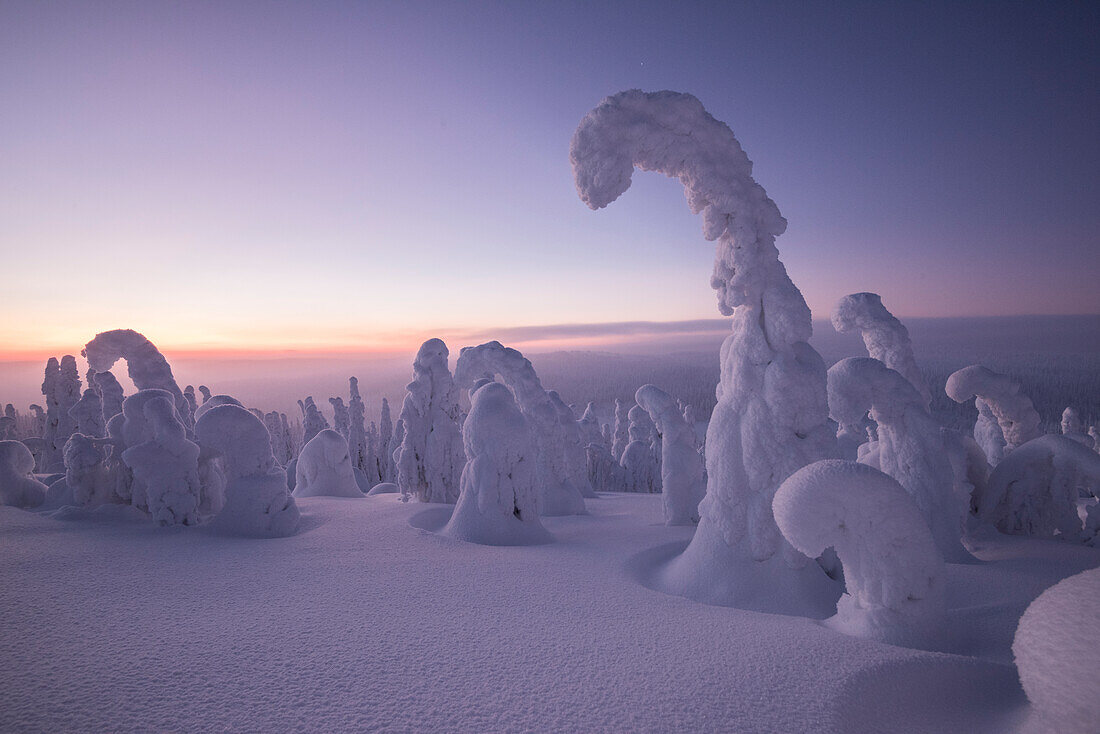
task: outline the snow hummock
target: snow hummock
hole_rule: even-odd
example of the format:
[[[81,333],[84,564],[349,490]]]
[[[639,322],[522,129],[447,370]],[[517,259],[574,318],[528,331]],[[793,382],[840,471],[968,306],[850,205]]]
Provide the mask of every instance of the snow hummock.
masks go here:
[[[694,427],[687,423],[675,400],[667,393],[652,385],[644,385],[637,390],[635,397],[637,404],[647,411],[662,439],[661,481],[665,523],[669,525],[690,525],[699,521],[698,506],[706,491],[704,476],[704,460],[696,448]]]
[[[362,497],[363,493],[358,486],[354,474],[347,441],[333,429],[324,429],[318,433],[305,445],[297,458],[295,487],[293,493],[295,497],[331,496],[336,497]]]
[[[825,460],[804,467],[787,479],[776,492],[773,506],[777,523],[788,541],[806,555],[814,558],[830,547],[834,548],[843,566],[846,593],[839,599],[836,615],[827,624],[840,631],[896,644],[920,646],[934,644],[945,619],[945,565],[920,510],[902,486],[887,474],[861,463],[840,460]]]
[[[804,465],[835,455],[835,430],[828,421],[825,363],[808,343],[812,330],[809,308],[780,261],[775,239],[787,226],[777,207],[752,176],[752,165],[728,126],[709,115],[695,96],[669,91],[647,93],[635,89],[608,97],[582,119],[572,139],[570,156],[579,197],[592,209],[604,208],[629,188],[634,168],[660,172],[682,181],[690,210],[703,216],[703,237],[718,241],[711,284],[718,293],[719,312],[733,316],[732,333],[722,346],[720,384],[706,439],[708,484],[697,532],[686,552],[669,564],[662,587],[683,596],[751,609],[815,615],[826,614],[835,596],[833,583],[816,564],[785,542],[772,517],[772,497],[780,482]]]
[[[528,545],[548,542],[553,539],[540,522],[537,512],[537,488],[535,484],[535,450],[528,424],[517,406],[510,390],[502,383],[490,382],[477,389],[471,396],[471,408],[462,428],[466,462],[461,477],[461,493],[451,518],[442,533],[461,540],[488,545]]]
[[[1032,711],[1026,729],[1035,732],[1056,732],[1060,734],[1094,734],[1100,726],[1100,567],[1064,579],[1047,590],[1029,605],[1020,620],[1012,648],[1021,683],[1032,705]]]
[[[38,507],[44,500],[47,487],[34,477],[35,460],[31,452],[22,442],[14,440],[2,440],[0,444],[0,505],[23,508]]]

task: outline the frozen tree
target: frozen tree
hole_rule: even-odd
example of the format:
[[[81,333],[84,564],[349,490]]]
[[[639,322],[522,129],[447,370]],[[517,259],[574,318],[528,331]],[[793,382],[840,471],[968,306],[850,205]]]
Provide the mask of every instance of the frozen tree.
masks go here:
[[[466,461],[461,477],[461,493],[453,514],[444,530],[445,534],[462,540],[489,545],[523,545],[548,542],[553,538],[542,525],[537,512],[537,492],[535,484],[535,451],[529,428],[509,389],[501,383],[489,382],[471,394],[471,408],[462,429]]]
[[[586,446],[589,444],[598,444],[602,445],[604,440],[599,421],[596,415],[595,406],[593,402],[588,402],[581,418],[577,421],[580,434],[581,442]]]
[[[1100,721],[1100,696],[1096,693],[1100,680],[1100,579],[1100,568],[1094,568],[1065,579],[1046,590],[1030,604],[1020,619],[1012,648],[1020,682],[1032,706],[1026,730],[1064,734],[1093,734]]]
[[[762,187],[752,177],[752,164],[729,128],[708,114],[698,100],[688,94],[632,90],[607,98],[581,121],[571,143],[571,159],[579,196],[594,210],[608,205],[629,187],[634,167],[663,173],[682,181],[690,210],[703,216],[703,237],[718,241],[711,284],[718,293],[719,311],[733,316],[732,333],[722,346],[720,382],[706,440],[708,481],[699,527],[686,551],[667,567],[663,584],[673,592],[699,599],[759,610],[810,613],[825,611],[833,595],[833,583],[818,566],[791,547],[779,532],[772,515],[772,498],[779,483],[799,468],[835,453],[835,430],[828,421],[824,362],[808,343],[812,330],[810,311],[778,257],[775,241],[787,224]]]
[[[252,537],[284,537],[296,533],[300,519],[300,513],[288,490],[285,471],[279,468],[272,453],[270,438],[264,424],[251,413],[238,406],[227,404],[208,409],[196,422],[194,435],[204,450],[217,455],[225,482],[225,503],[209,525],[215,529],[228,534]]]
[[[536,454],[536,484],[540,489],[538,511],[541,516],[557,516],[587,513],[580,488],[574,483],[579,470],[571,464],[580,458],[566,447],[568,441],[556,403],[543,387],[532,365],[520,352],[493,341],[474,347],[463,348],[456,366],[456,380],[460,385],[469,386],[482,377],[497,375],[511,389],[520,410],[532,431]]]
[[[945,618],[945,566],[920,510],[897,480],[870,466],[843,460],[823,460],[800,469],[783,482],[773,499],[775,521],[788,541],[811,558],[832,547],[842,563],[846,592],[837,603],[837,613],[828,624],[849,634],[900,644],[924,645],[933,641]],[[923,401],[913,389],[919,406]]]
[[[557,412],[563,443],[563,450],[566,468],[570,483],[579,490],[582,496],[592,498],[597,496],[588,481],[585,447],[586,443],[582,438],[576,415],[570,407],[564,403],[556,391],[551,390],[546,392]]]
[[[623,491],[625,482],[623,469],[614,459],[606,445],[602,444],[591,443],[586,446],[586,466],[589,483],[597,491]]]
[[[199,385],[199,391],[203,398],[202,402],[204,403],[208,401],[211,397],[211,392],[209,388],[204,385]]]
[[[623,472],[625,490],[631,492],[652,493],[660,490],[659,480],[660,472],[654,447],[656,436],[656,429],[646,410],[639,405],[634,405],[629,412],[629,426],[628,433],[630,441],[624,450],[620,462]]]
[[[338,497],[362,497],[363,493],[356,482],[347,443],[343,436],[331,429],[323,429],[305,445],[299,455],[296,467],[296,481],[293,493],[295,497],[333,496]]]
[[[611,447],[611,452],[616,462],[620,461],[628,443],[630,442],[629,435],[629,406],[616,398],[614,413],[614,428],[613,439]]]
[[[124,398],[124,392],[122,386],[110,371],[94,372],[91,381],[100,397],[102,413],[105,427],[114,416],[121,414]]]
[[[413,365],[413,380],[407,386],[400,417],[404,430],[402,442],[395,455],[399,486],[405,499],[414,494],[422,502],[455,503],[458,497],[460,476],[464,460],[459,422],[459,410],[453,379],[448,366],[449,351],[441,339],[429,339],[420,347]]]
[[[377,454],[380,482],[387,483],[393,483],[396,477],[392,454],[388,449],[393,440],[394,432],[391,410],[387,398],[383,397],[381,404],[379,432]]]
[[[264,426],[268,431],[273,454],[277,463],[283,467],[293,458],[290,445],[285,414],[275,411],[264,413],[263,420]]]
[[[975,404],[978,414],[972,434],[975,441],[982,449],[990,465],[996,465],[1003,458],[1006,448],[1005,438],[997,419],[990,405],[980,397],[975,397]]]
[[[22,442],[11,440],[0,441],[0,505],[27,508],[38,507],[44,500],[47,487],[33,476],[36,461],[30,450]]]
[[[206,412],[216,407],[223,405],[233,405],[239,407],[245,407],[237,399],[231,396],[222,394],[212,396],[203,402],[196,410],[194,417],[196,420]]]
[[[954,472],[945,449],[943,433],[939,425],[928,413],[922,396],[904,376],[873,358],[862,357],[841,360],[828,370],[828,398],[831,417],[841,423],[849,423],[868,412],[878,425],[877,467],[900,483],[910,495],[925,518],[942,556],[950,562],[965,562],[973,559],[960,542],[969,502],[954,493]]]
[[[68,414],[81,397],[81,383],[74,356],[65,355],[59,364],[56,358],[51,357],[47,363],[42,391],[45,397],[47,422],[43,436],[46,450],[45,467],[51,471],[63,470],[63,448],[66,441],[76,429],[76,421]]]
[[[85,390],[80,398],[69,411],[69,416],[75,423],[75,432],[80,433],[86,436],[100,438],[104,436],[106,431],[101,400],[95,389],[90,388]]]
[[[929,407],[931,395],[923,376],[916,363],[909,334],[905,326],[885,308],[879,295],[872,293],[857,293],[844,296],[835,307],[832,316],[832,325],[840,333],[859,331],[870,357],[878,360],[904,377],[920,393],[925,409]]]
[[[175,380],[168,362],[152,343],[140,333],[132,330],[114,330],[98,334],[86,344],[81,353],[87,359],[89,367],[97,372],[106,372],[120,359],[126,360],[129,377],[139,390],[162,389],[172,396],[178,416],[188,428],[193,422],[187,401]]]
[[[403,443],[405,435],[405,428],[403,419],[399,418],[395,424],[393,436],[386,450],[394,464],[394,483],[396,483],[398,454]]]
[[[683,414],[671,396],[653,385],[644,385],[636,391],[635,400],[651,417],[662,440],[662,452],[661,471],[665,525],[690,525],[699,521],[698,506],[706,491],[704,480],[703,460],[695,445],[694,428],[684,420]]]
[[[1061,419],[1061,426],[1062,434],[1068,438],[1082,444],[1090,449],[1094,447],[1094,440],[1086,431],[1086,427],[1078,412],[1073,407],[1067,407],[1063,412]]]
[[[987,489],[981,494],[978,515],[1005,533],[1050,538],[1057,532],[1067,540],[1081,539],[1081,522],[1076,506],[1079,485],[1100,482],[1100,455],[1070,439],[1059,435],[1043,435],[1020,446],[1004,457],[990,474]]]
[[[106,465],[106,455],[104,449],[109,440],[90,437],[80,433],[74,433],[64,447],[65,481],[72,493],[73,503],[78,506],[95,506],[119,501],[115,491],[117,482]]]
[[[303,442],[303,446],[321,431],[330,428],[327,420],[317,407],[312,396],[307,396],[304,401],[299,401],[298,403],[301,410],[304,431]]]
[[[7,416],[2,416],[0,419],[0,440],[15,440],[17,437],[17,427],[15,419]]]
[[[365,407],[358,388],[358,379],[350,376],[349,383],[350,397],[348,407],[348,443],[353,467],[361,471],[366,469],[370,455],[365,424]]]
[[[32,430],[31,435],[35,437],[40,437],[44,436],[47,422],[47,417],[45,412],[42,407],[36,404],[31,404],[30,409],[32,413]]]
[[[159,525],[194,525],[198,523],[201,492],[198,470],[199,446],[187,439],[184,425],[179,421],[175,405],[170,396],[165,395],[142,401],[142,411],[151,436],[146,441],[130,445],[122,454],[122,459],[130,468],[136,481],[144,486],[146,504],[150,514]],[[129,397],[128,402],[142,393]]]
[[[193,385],[188,385],[183,389],[183,394],[188,406],[188,410],[193,417],[199,405],[196,398],[195,389]]]
[[[961,403],[977,397],[984,402],[996,419],[1005,441],[1005,454],[1040,435],[1040,417],[1029,398],[1019,392],[1021,386],[1015,380],[979,365],[971,365],[955,372],[948,377],[945,390],[950,398]],[[982,445],[982,439],[976,435],[975,439]]]
[[[330,397],[329,402],[333,409],[334,413],[334,420],[333,427],[335,431],[347,440],[349,435],[349,412],[348,408],[344,403],[342,397]]]

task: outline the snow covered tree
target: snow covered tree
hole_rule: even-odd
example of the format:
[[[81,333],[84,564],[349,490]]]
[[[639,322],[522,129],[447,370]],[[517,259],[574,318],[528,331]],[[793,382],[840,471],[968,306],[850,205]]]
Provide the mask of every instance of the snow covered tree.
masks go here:
[[[32,404],[29,406],[32,413],[32,425],[31,436],[38,437],[43,437],[45,433],[47,422],[47,416],[42,407],[36,404]]]
[[[398,474],[398,484],[404,498],[413,495],[423,502],[455,503],[458,498],[460,477],[464,460],[459,422],[459,410],[453,379],[448,366],[449,351],[441,339],[429,339],[420,347],[413,365],[413,381],[408,384],[400,416],[404,429],[402,442],[395,457]]]
[[[602,445],[604,440],[601,431],[601,427],[596,412],[594,402],[588,402],[582,416],[577,422],[582,444],[586,446],[589,444],[597,444]]]
[[[652,385],[645,385],[638,389],[635,396],[636,403],[648,413],[661,437],[662,454],[661,469],[663,504],[666,525],[690,525],[699,521],[698,506],[705,493],[703,460],[695,444],[694,428],[687,423],[675,401],[667,393]]]
[[[376,454],[380,482],[389,483],[395,480],[395,469],[392,454],[388,449],[393,440],[394,429],[389,401],[383,396],[381,404],[378,443]]]
[[[611,448],[611,452],[616,462],[621,461],[622,455],[630,441],[629,436],[629,406],[616,398],[614,412],[614,427],[613,440]]]
[[[877,359],[862,357],[841,360],[828,370],[828,397],[831,416],[840,423],[852,422],[868,412],[878,425],[877,467],[898,481],[912,497],[931,530],[941,555],[950,562],[965,562],[973,559],[961,544],[964,521],[969,508],[969,499],[954,494],[954,472],[945,448],[941,427],[928,413],[922,396],[906,378]]]
[[[211,392],[209,388],[205,385],[199,385],[199,391],[203,398],[202,402],[203,404],[208,401],[211,397]]]
[[[1094,448],[1094,442],[1092,438],[1086,431],[1086,426],[1079,413],[1073,407],[1067,407],[1063,412],[1061,419],[1061,425],[1062,435],[1083,445],[1087,448]]]
[[[94,372],[92,379],[92,385],[96,390],[100,397],[104,426],[106,426],[113,417],[121,413],[124,399],[124,392],[122,386],[110,371]]]
[[[80,433],[86,436],[100,438],[104,436],[106,431],[101,399],[96,390],[88,387],[83,393],[81,397],[69,411],[69,416],[75,423],[75,432]]]
[[[41,505],[45,498],[46,486],[37,480],[33,475],[35,460],[31,452],[23,443],[13,440],[0,441],[0,505],[24,508],[32,508]]]
[[[302,414],[303,427],[304,431],[303,446],[321,431],[330,428],[327,420],[317,407],[312,396],[307,396],[305,400],[298,403]]]
[[[340,497],[362,497],[363,493],[356,482],[346,439],[334,430],[326,429],[320,432],[304,446],[298,457],[296,468],[296,482],[293,494],[297,497],[331,496]]]
[[[349,409],[344,403],[342,397],[330,397],[329,402],[333,409],[334,413],[333,429],[347,441],[349,434]]]
[[[358,388],[358,379],[354,377],[349,377],[349,389],[350,397],[348,405],[348,432],[347,439],[353,467],[364,472],[370,459],[365,422],[365,407]]]
[[[708,493],[700,506],[701,521],[689,547],[665,569],[662,583],[667,590],[697,599],[757,610],[810,614],[824,612],[833,598],[833,583],[817,565],[790,546],[780,533],[772,516],[772,496],[781,482],[802,466],[834,455],[835,433],[828,420],[824,362],[808,343],[812,331],[810,311],[779,259],[775,241],[787,224],[762,187],[751,177],[752,165],[729,128],[708,114],[694,96],[673,92],[645,93],[634,89],[607,98],[581,121],[571,143],[571,159],[579,197],[594,210],[608,205],[629,187],[634,167],[663,173],[683,182],[690,209],[702,214],[704,238],[718,242],[711,284],[718,292],[719,311],[733,316],[732,333],[722,346],[717,402],[707,432]]]
[[[557,412],[562,438],[564,459],[570,482],[579,490],[582,496],[593,498],[597,495],[588,481],[585,447],[576,416],[572,409],[562,401],[557,391],[550,390],[547,394]]]
[[[494,341],[474,347],[463,348],[456,366],[456,382],[468,388],[481,378],[499,375],[501,380],[512,392],[518,405],[532,432],[536,450],[536,484],[540,489],[538,511],[541,516],[557,516],[587,513],[581,491],[574,482],[578,470],[570,464],[579,458],[574,452],[567,452],[567,440],[561,420],[561,415],[554,401],[543,387],[531,363],[518,351]]]
[[[1041,420],[1030,399],[1019,392],[1020,384],[1011,378],[979,365],[971,365],[955,372],[949,376],[945,388],[949,397],[959,403],[978,398],[985,404],[995,418],[1003,436],[1006,454],[1021,445],[1039,436]],[[983,440],[976,433],[975,438],[981,446]]]
[[[199,520],[199,505],[201,493],[198,471],[199,446],[186,438],[185,428],[178,418],[172,396],[165,395],[142,401],[141,407],[150,435],[147,440],[129,446],[122,454],[122,458],[132,472],[135,480],[143,486],[146,506],[150,514],[159,525],[196,525]],[[129,397],[128,402],[142,393]]]
[[[81,397],[81,383],[74,356],[65,355],[59,364],[56,358],[51,357],[47,363],[42,391],[45,397],[47,422],[43,436],[46,450],[45,466],[48,471],[63,471],[63,449],[66,442],[76,429],[76,421],[68,414]]]
[[[623,452],[620,462],[623,472],[624,489],[629,492],[651,493],[660,491],[660,471],[654,447],[657,438],[654,424],[646,410],[639,405],[634,405],[628,413],[629,421],[628,435],[630,440]]]
[[[535,451],[529,428],[509,389],[501,383],[489,382],[474,391],[471,396],[471,408],[462,429],[466,461],[461,477],[461,493],[453,514],[443,533],[462,540],[489,545],[523,545],[549,542],[553,538],[542,525],[537,512],[537,489],[535,485]]]
[[[64,447],[65,481],[72,493],[73,503],[78,506],[92,507],[104,504],[117,502],[121,499],[115,494],[116,480],[111,474],[106,464],[106,454],[104,449],[108,441],[104,439],[96,439],[80,433],[74,433]]]
[[[814,558],[832,546],[842,563],[846,592],[837,603],[837,613],[827,624],[840,632],[901,645],[927,645],[934,642],[945,620],[945,566],[920,510],[898,481],[871,466],[840,460],[823,460],[802,468],[784,481],[777,491],[773,502],[774,516],[785,538],[806,555]],[[918,407],[923,398],[914,390]]]
[[[87,360],[89,367],[99,373],[108,371],[120,358],[126,361],[129,376],[138,390],[159,389],[166,391],[172,396],[178,416],[188,429],[193,423],[188,403],[174,378],[169,364],[153,343],[141,334],[132,330],[114,330],[98,334],[86,344],[81,353]]]

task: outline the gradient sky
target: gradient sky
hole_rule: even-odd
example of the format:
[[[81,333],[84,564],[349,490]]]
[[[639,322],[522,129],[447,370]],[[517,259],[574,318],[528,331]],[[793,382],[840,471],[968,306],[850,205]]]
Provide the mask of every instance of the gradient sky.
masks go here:
[[[755,174],[791,224],[777,246],[817,318],[845,293],[871,289],[899,316],[1100,313],[1100,47],[1100,3],[526,3],[20,3],[0,3],[0,249],[3,253],[0,352],[77,349],[99,330],[134,327],[165,348],[381,348],[406,345],[432,332],[545,324],[703,319],[718,316],[709,279],[713,250],[685,205],[680,184],[653,174],[637,175],[632,189],[606,210],[593,213],[577,199],[568,160],[569,140],[581,116],[608,94],[633,87],[691,92],[734,131],[755,165]]]

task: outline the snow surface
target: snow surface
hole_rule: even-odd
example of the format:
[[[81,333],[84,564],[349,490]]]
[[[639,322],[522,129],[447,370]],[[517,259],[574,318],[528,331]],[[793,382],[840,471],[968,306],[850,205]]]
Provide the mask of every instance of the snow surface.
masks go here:
[[[431,531],[445,524],[450,507],[400,502],[397,496],[301,499],[302,532],[281,540],[251,540],[216,536],[204,528],[157,528],[128,507],[108,506],[78,522],[62,522],[14,508],[0,508],[0,619],[4,619],[0,643],[0,720],[9,731],[73,731],[624,731],[844,732],[1010,732],[1027,709],[1015,676],[1010,648],[1017,621],[1030,601],[1065,576],[1100,565],[1100,549],[992,535],[974,550],[987,564],[947,566],[948,625],[961,634],[956,655],[918,651],[842,635],[810,620],[711,606],[650,590],[642,583],[661,559],[680,551],[693,529],[663,526],[660,496],[613,494],[589,501],[590,515],[542,519],[558,542],[542,546],[501,548],[463,543]],[[1097,692],[1085,681],[1081,696]]]

